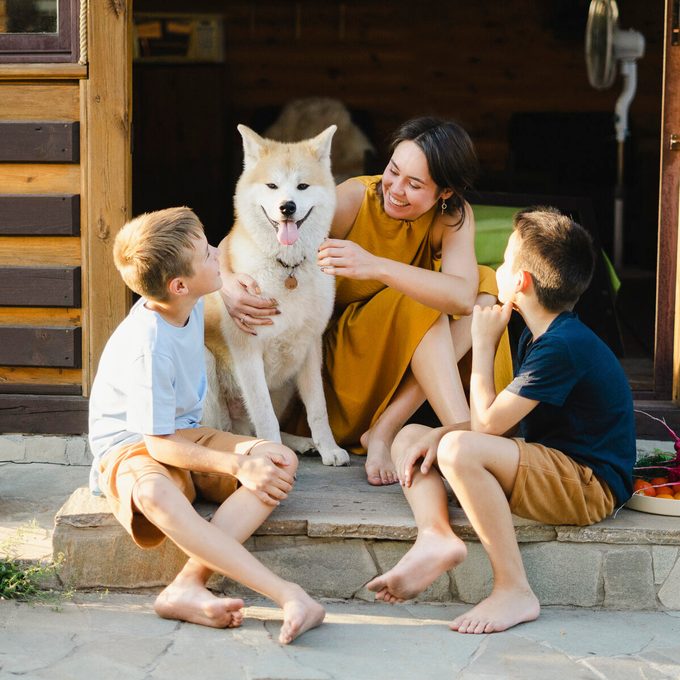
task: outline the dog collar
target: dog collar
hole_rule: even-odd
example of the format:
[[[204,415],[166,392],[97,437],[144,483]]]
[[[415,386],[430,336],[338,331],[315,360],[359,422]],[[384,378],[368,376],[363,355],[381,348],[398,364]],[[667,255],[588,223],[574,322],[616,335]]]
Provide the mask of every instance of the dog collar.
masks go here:
[[[286,278],[284,282],[285,287],[290,290],[294,290],[298,285],[297,279],[294,274],[295,270],[304,262],[305,258],[304,256],[299,262],[292,266],[288,265],[279,258],[275,259],[283,268],[287,270],[287,274]]]

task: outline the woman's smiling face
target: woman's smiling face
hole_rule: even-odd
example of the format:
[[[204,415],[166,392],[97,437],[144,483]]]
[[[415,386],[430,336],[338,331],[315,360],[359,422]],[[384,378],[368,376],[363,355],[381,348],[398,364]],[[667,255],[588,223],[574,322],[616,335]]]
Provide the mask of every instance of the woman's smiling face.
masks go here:
[[[431,178],[426,157],[417,144],[412,141],[402,141],[395,149],[382,177],[382,186],[384,210],[388,216],[395,219],[412,221],[418,218],[430,210],[438,200],[443,192],[439,192],[438,188]]]

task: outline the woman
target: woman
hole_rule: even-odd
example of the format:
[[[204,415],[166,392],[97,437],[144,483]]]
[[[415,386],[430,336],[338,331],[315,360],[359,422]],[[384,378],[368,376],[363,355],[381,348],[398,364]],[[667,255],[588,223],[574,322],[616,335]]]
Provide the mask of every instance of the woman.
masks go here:
[[[325,336],[326,394],[330,424],[337,442],[356,453],[367,452],[366,468],[369,484],[394,484],[398,479],[388,453],[393,437],[426,398],[443,425],[469,427],[469,409],[457,364],[470,350],[470,315],[474,304],[494,304],[496,289],[494,271],[477,266],[474,249],[474,216],[462,193],[472,183],[478,163],[468,134],[455,123],[428,117],[408,121],[397,130],[391,147],[392,155],[382,176],[352,178],[337,187],[337,207],[330,234],[319,251],[318,264],[326,274],[337,276],[335,313]],[[230,314],[237,322],[247,315],[249,327],[268,323],[276,310],[270,302],[249,294],[256,283],[242,279],[239,286],[229,284],[222,290]],[[497,387],[505,386],[511,379],[510,354],[506,336],[498,352],[496,366]]]

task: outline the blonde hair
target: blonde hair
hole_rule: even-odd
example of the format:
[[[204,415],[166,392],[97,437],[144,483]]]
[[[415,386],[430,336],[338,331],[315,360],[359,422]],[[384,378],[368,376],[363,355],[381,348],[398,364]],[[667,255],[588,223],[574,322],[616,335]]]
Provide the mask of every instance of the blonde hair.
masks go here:
[[[186,207],[176,207],[143,214],[126,223],[116,236],[113,247],[114,263],[127,286],[136,293],[144,297],[161,301],[166,300],[168,296],[167,284],[174,278],[193,275],[192,261],[195,245],[194,240],[203,234],[203,226],[193,211]]]

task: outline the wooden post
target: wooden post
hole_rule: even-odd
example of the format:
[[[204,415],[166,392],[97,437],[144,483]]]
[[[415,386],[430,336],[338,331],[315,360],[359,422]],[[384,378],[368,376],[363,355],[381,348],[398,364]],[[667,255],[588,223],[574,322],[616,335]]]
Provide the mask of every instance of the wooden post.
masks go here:
[[[83,187],[82,193],[84,286],[83,295],[84,323],[83,392],[87,396],[103,348],[110,335],[129,309],[130,295],[113,264],[112,246],[115,235],[131,214],[131,143],[132,55],[131,25],[132,3],[125,0],[89,0],[88,39],[89,78],[83,82],[82,110],[85,132],[82,139]]]
[[[672,145],[672,135],[680,135],[680,45],[678,20],[679,0],[666,0],[665,46],[663,78],[660,197],[659,220],[656,332],[654,377],[656,393],[672,391],[672,398],[676,403],[680,396],[680,281],[678,277],[678,247],[679,205],[680,145]]]

